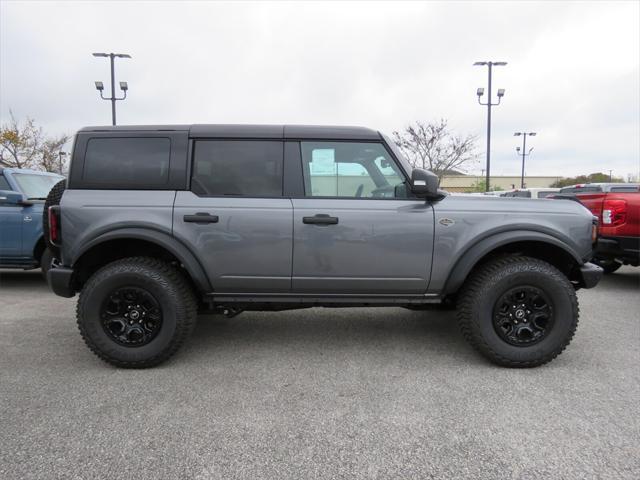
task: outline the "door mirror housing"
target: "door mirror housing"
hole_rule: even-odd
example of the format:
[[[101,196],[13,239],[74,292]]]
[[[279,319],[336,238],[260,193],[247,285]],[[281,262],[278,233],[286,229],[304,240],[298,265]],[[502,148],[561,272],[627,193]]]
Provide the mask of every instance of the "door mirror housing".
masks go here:
[[[32,205],[32,202],[28,201],[25,195],[19,192],[4,190],[0,190],[0,205],[7,206],[28,206]]]
[[[438,190],[439,182],[438,176],[431,172],[420,168],[416,168],[412,170],[411,181],[411,192],[415,195],[420,197],[431,198],[441,197],[441,195]]]

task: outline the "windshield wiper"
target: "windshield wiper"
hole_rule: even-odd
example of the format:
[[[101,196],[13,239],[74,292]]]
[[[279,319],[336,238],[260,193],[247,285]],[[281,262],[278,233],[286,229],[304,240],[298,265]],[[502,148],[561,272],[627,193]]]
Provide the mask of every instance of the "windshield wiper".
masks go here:
[[[46,197],[29,197],[28,200],[46,200]]]

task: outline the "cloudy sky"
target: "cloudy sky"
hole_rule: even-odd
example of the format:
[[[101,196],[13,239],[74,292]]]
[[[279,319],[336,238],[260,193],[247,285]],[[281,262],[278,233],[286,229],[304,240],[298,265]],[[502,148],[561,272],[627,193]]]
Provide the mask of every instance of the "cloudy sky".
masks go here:
[[[398,2],[248,3],[155,1],[139,2],[19,2],[0,0],[0,120],[6,122],[10,108],[19,119],[31,115],[50,133],[71,133],[85,125],[110,124],[110,103],[99,99],[92,82],[109,79],[108,61],[90,56],[95,51],[130,53],[133,59],[117,61],[116,79],[129,81],[129,99],[118,104],[118,124],[173,123],[291,123],[365,125],[390,133],[415,120],[448,119],[455,132],[478,134],[478,153],[485,152],[486,109],[476,104],[476,87],[486,86],[486,68],[471,66],[476,60],[507,60],[508,65],[495,70],[494,87],[507,89],[503,103],[493,111],[492,172],[500,175],[520,174],[514,130],[538,131],[527,167],[528,175],[573,175],[613,169],[614,175],[638,174],[640,165],[640,2]],[[483,168],[479,162],[473,173]]]

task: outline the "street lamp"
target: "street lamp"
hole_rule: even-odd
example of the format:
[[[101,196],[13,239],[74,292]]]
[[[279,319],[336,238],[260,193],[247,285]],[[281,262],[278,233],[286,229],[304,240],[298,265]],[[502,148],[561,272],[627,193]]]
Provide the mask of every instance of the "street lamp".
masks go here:
[[[485,187],[487,192],[490,190],[490,150],[491,128],[491,107],[499,105],[501,100],[505,93],[505,89],[499,89],[497,93],[498,99],[498,103],[492,103],[492,70],[493,66],[505,66],[508,62],[480,61],[473,64],[475,66],[488,66],[488,98],[486,103],[481,102],[481,98],[484,94],[484,88],[478,88],[476,93],[478,97],[478,102],[480,105],[487,106],[488,110],[487,117],[487,139],[486,162],[486,183]]]
[[[131,58],[131,56],[127,54],[111,53],[93,53],[93,57],[106,57],[110,58],[111,88],[111,97],[103,97],[104,84],[100,81],[95,81],[95,87],[100,93],[101,99],[111,101],[112,107],[112,125],[116,125],[116,101],[122,100],[126,99],[128,86],[127,82],[120,82],[120,88],[124,93],[123,97],[119,98],[115,97],[115,84],[114,61],[115,58]]]
[[[523,136],[523,143],[522,150],[517,146],[516,149],[517,155],[522,155],[522,163],[521,184],[521,188],[525,188],[524,180],[525,164],[525,157],[530,155],[530,154],[534,147],[530,148],[528,152],[526,152],[526,137],[528,136],[532,137],[538,134],[535,132],[515,132],[514,136]]]

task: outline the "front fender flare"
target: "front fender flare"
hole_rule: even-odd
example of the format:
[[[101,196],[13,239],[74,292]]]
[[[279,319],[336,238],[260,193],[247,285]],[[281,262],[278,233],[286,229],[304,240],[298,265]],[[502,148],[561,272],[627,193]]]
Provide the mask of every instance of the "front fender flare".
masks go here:
[[[101,244],[112,240],[121,239],[134,239],[147,241],[157,245],[165,249],[178,259],[185,269],[189,274],[197,287],[201,292],[210,292],[213,290],[209,280],[204,269],[194,254],[180,241],[168,234],[157,230],[142,228],[122,228],[103,233],[99,235],[83,245],[82,249],[74,253],[72,260],[71,265],[75,265],[80,258],[91,249]]]
[[[577,265],[581,265],[584,263],[580,255],[568,245],[555,237],[545,233],[533,231],[521,230],[517,231],[507,231],[494,234],[479,241],[467,248],[457,261],[446,280],[443,290],[444,294],[450,294],[455,292],[460,288],[475,265],[486,255],[497,248],[513,243],[528,241],[535,241],[550,244],[560,248],[567,253],[576,261]]]

